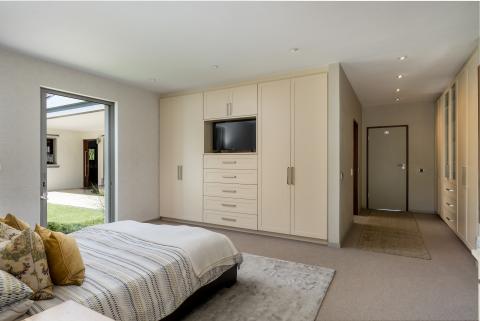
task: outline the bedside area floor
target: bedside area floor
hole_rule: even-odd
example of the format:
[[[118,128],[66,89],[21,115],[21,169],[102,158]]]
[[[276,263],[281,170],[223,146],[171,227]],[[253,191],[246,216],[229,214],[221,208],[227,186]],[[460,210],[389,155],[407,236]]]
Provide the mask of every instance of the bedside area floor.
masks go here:
[[[316,320],[477,320],[477,269],[475,261],[470,252],[449,228],[437,215],[425,214],[414,214],[432,260],[421,259],[367,251],[355,248],[355,243],[358,238],[361,228],[358,224],[354,224],[347,237],[343,248],[339,249],[310,243],[221,229],[211,229],[228,236],[239,250],[243,252],[329,268],[337,270],[334,279],[323,302]],[[158,224],[172,224],[159,220],[151,222]]]

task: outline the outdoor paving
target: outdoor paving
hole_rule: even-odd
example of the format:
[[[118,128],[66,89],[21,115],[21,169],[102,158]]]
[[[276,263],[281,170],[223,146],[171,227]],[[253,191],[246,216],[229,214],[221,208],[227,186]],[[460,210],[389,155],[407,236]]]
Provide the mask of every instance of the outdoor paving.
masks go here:
[[[71,189],[73,190],[68,190],[48,191],[48,203],[55,204],[86,208],[93,209],[103,209],[104,201],[104,196],[97,195],[93,194],[90,190],[78,189]]]

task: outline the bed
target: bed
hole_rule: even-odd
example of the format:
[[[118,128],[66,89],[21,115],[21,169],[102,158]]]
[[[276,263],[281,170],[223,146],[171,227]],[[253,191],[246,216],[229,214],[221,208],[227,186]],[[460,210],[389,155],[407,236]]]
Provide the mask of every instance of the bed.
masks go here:
[[[80,286],[55,286],[54,291],[54,300],[36,301],[28,313],[35,314],[68,300],[72,300],[113,319],[127,321],[141,321],[176,320],[194,305],[216,290],[235,283],[237,270],[242,261],[242,257],[230,240],[224,235],[196,227],[146,224],[128,220],[86,228],[71,234],[76,240],[86,267],[85,282]]]

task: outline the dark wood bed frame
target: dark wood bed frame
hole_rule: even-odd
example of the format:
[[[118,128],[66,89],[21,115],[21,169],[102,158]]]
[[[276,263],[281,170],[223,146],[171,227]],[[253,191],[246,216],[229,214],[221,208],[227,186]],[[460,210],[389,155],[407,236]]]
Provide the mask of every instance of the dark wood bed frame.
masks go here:
[[[237,275],[238,263],[226,271],[219,277],[213,281],[207,284],[200,288],[189,297],[172,313],[160,321],[176,321],[180,320],[185,316],[191,312],[194,308],[205,302],[212,297],[215,293],[224,288],[228,288],[232,286],[236,283],[237,279]]]

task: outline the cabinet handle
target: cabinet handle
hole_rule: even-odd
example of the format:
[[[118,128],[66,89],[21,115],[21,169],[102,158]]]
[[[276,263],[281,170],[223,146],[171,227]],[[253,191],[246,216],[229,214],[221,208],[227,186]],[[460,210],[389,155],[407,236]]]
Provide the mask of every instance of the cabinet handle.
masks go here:
[[[291,185],[295,185],[295,172],[294,167],[290,167],[290,183]]]
[[[223,193],[237,193],[237,191],[235,190],[222,190]]]
[[[177,180],[183,180],[183,167],[182,165],[178,165],[177,168]]]
[[[223,217],[221,218],[223,221],[236,222],[237,220],[233,218],[229,218]]]
[[[233,179],[237,178],[236,174],[235,176],[229,176],[223,175],[222,177],[224,178]]]
[[[448,192],[453,192],[456,190],[449,188],[444,189]]]
[[[454,222],[456,220],[449,218],[451,217],[446,216],[446,219],[451,222]]]
[[[290,167],[287,167],[287,185],[291,185],[290,169]]]
[[[455,207],[455,205],[448,202],[446,202],[446,205],[449,207]]]
[[[222,161],[222,164],[235,164],[238,162],[236,161]]]
[[[235,204],[230,204],[223,203],[221,204],[223,207],[227,207],[234,208],[238,206]]]
[[[230,115],[229,104],[227,101],[226,106],[226,113],[228,117]]]

